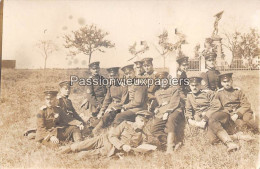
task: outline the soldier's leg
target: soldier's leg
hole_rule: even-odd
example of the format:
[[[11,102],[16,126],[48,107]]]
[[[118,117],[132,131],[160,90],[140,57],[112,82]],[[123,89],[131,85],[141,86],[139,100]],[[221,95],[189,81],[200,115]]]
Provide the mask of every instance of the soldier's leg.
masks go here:
[[[61,129],[58,130],[58,136],[59,140],[63,141],[67,141],[68,140],[72,137],[75,142],[81,141],[82,139],[82,137],[81,132],[77,126],[68,126],[68,127]]]
[[[166,121],[158,118],[155,118],[153,121],[151,128],[151,131],[150,131],[153,136],[153,137],[158,138],[156,139],[160,142],[159,143],[155,143],[159,146],[165,145],[167,141],[167,135],[164,130],[166,125]]]
[[[209,127],[209,128],[223,143],[227,145],[228,151],[231,151],[236,150],[239,148],[237,144],[235,144],[223,126],[227,127],[231,120],[230,116],[228,113],[221,111],[214,113],[210,118],[208,123]]]
[[[122,112],[116,115],[113,125],[114,127],[118,126],[121,122],[126,121],[124,120],[134,122],[135,120],[135,116],[136,118],[135,112],[131,111],[132,110],[128,110],[123,112]]]
[[[254,119],[253,112],[249,111],[251,112],[246,112],[243,116],[243,122],[244,120],[247,125],[248,126],[253,129],[257,131],[259,131],[259,119],[257,115]]]
[[[182,142],[184,137],[185,119],[184,115],[183,114],[182,109],[177,109],[169,115],[166,125],[166,129],[165,130],[167,134],[168,132],[167,143],[167,153],[172,153],[173,151],[173,149],[177,144]]]

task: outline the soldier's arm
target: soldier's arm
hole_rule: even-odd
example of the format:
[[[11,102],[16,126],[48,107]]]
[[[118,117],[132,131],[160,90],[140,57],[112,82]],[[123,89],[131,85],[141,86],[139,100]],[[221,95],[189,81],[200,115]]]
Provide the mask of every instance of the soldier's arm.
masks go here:
[[[111,128],[110,132],[109,130],[108,138],[111,144],[116,147],[116,148],[120,150],[124,144],[125,143],[121,142],[120,137],[126,126],[126,121],[124,121],[121,123],[116,127],[114,128]]]
[[[129,97],[128,93],[128,89],[125,85],[125,87],[123,87],[122,91],[122,95],[120,103],[117,105],[121,107],[122,105],[126,104],[128,100],[128,95]]]
[[[83,124],[83,122],[74,118],[65,114],[67,113],[65,112],[61,109],[57,110],[59,111],[59,117],[60,115],[59,120],[59,125],[62,126],[66,126],[70,125],[73,126],[77,126]]]
[[[223,107],[220,100],[219,94],[217,93],[214,99],[211,101],[209,111],[208,109],[204,117],[204,118],[207,122],[209,117],[210,119],[210,116],[214,113],[218,111]]]
[[[108,107],[109,105],[112,101],[110,90],[111,89],[108,89],[104,100],[100,111],[102,112],[106,112],[105,111]]]
[[[180,104],[180,100],[181,100],[179,92],[177,88],[173,87],[172,96],[170,100],[170,102],[168,106],[168,110],[171,111],[173,111],[178,108]]]
[[[73,113],[73,117],[77,120],[83,122],[81,123],[85,124],[84,120],[82,119],[76,111],[70,99],[71,108]]]
[[[201,74],[201,78],[202,77],[204,82],[203,89],[209,90],[208,77],[206,73],[207,72],[202,72]]]
[[[96,100],[95,94],[93,88],[93,86],[89,85],[91,86],[87,86],[87,94],[86,95],[87,99],[91,105],[96,106],[97,108],[98,104],[97,99]]]
[[[132,100],[127,104],[123,107],[125,107],[125,109],[129,109],[139,107],[143,105],[143,103],[144,105],[147,99],[147,87],[145,86],[136,86],[136,88],[133,100]]]
[[[191,102],[191,95],[188,94],[187,97],[185,108],[186,112],[185,110],[185,116],[187,120],[189,119],[193,119],[193,114],[194,110],[192,105]]]
[[[246,97],[244,93],[240,90],[239,92],[239,96],[240,104],[241,107],[238,108],[236,112],[237,112],[238,116],[241,118],[243,115],[244,114],[249,111],[251,110],[251,106]]]

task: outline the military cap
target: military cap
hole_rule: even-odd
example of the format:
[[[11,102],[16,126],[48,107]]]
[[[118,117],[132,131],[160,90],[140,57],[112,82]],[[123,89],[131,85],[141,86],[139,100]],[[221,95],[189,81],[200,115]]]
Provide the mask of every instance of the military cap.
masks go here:
[[[64,82],[60,82],[59,85],[61,87],[66,86],[70,87],[71,85],[70,86],[70,81],[62,81]]]
[[[179,57],[175,60],[180,64],[182,64],[185,65],[183,64],[188,65],[188,59],[189,57],[183,55]]]
[[[163,72],[159,72],[155,74],[155,78],[157,78],[162,79],[167,78],[169,73],[165,71],[161,71]]]
[[[89,64],[89,68],[95,68],[99,67],[100,62],[98,61],[94,62],[93,62]]]
[[[148,58],[150,57],[146,58],[143,58],[142,60],[144,65],[150,64],[148,65],[152,64],[153,58]]]
[[[215,60],[217,56],[218,55],[214,52],[207,52],[207,54],[206,52],[204,56],[206,60],[213,59]]]
[[[108,73],[113,73],[118,74],[119,68],[120,67],[110,67],[112,68],[108,68],[106,69]]]
[[[52,97],[56,97],[58,93],[58,91],[46,91],[44,92],[45,96]]]
[[[232,77],[233,73],[223,73],[219,75],[219,79],[222,81],[223,80],[228,80],[232,79]]]
[[[140,111],[136,112],[136,115],[138,115],[142,116],[146,118],[148,118],[152,117],[152,113],[151,112],[147,110],[142,110],[144,111]]]
[[[135,61],[134,63],[135,65],[139,65],[142,66],[143,65],[143,61]]]
[[[134,65],[132,64],[125,66],[120,69],[124,72],[131,70],[133,70]]]
[[[205,41],[207,43],[212,43],[213,41],[213,39],[211,38],[206,38]]]
[[[202,80],[202,77],[190,77],[189,80],[190,84],[194,83],[195,84],[200,84]]]

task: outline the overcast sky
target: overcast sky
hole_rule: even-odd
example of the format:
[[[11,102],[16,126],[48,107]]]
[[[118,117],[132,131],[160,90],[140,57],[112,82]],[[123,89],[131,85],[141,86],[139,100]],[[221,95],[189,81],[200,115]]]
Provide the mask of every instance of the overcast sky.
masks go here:
[[[64,42],[63,35],[78,29],[85,24],[95,24],[102,29],[110,33],[108,39],[115,43],[115,48],[107,49],[105,53],[94,53],[91,61],[101,61],[101,67],[122,66],[132,62],[126,62],[132,56],[128,51],[129,45],[142,40],[146,40],[151,49],[141,57],[149,56],[154,58],[155,63],[155,67],[161,67],[163,62],[154,46],[158,43],[158,35],[165,29],[169,31],[171,41],[174,41],[174,30],[175,28],[187,35],[187,40],[189,44],[183,46],[184,53],[192,58],[194,54],[194,46],[199,42],[202,48],[204,40],[212,34],[215,19],[213,16],[224,9],[224,13],[219,23],[219,28],[220,36],[225,31],[232,32],[236,29],[240,31],[246,31],[251,27],[260,29],[260,1],[251,0],[243,1],[235,0],[231,1],[225,0],[220,0],[210,1],[206,0],[166,1],[161,0],[153,1],[128,0],[122,1],[105,0],[67,1],[63,0],[27,1],[5,0],[4,9],[3,48],[3,59],[15,59],[17,62],[17,68],[42,68],[44,64],[44,60],[36,46],[37,41],[45,39],[53,40],[59,47],[59,51],[53,54],[47,61],[47,67],[54,68],[62,68],[87,67],[88,57],[81,54],[72,59],[67,56],[68,50],[63,47]],[[169,56],[167,62],[167,66],[172,65],[173,59]],[[231,55],[226,50],[225,52],[227,57]]]

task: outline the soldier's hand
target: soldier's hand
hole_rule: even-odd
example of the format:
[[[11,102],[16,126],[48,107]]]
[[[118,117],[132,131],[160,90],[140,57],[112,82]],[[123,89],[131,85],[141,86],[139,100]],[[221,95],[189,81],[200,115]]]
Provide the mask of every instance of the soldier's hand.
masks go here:
[[[112,111],[111,109],[106,109],[106,110],[104,114],[108,113]]]
[[[197,122],[197,126],[200,128],[205,128],[206,124],[206,122],[202,120],[203,121]]]
[[[167,120],[169,114],[168,113],[164,113],[163,118],[163,120]]]
[[[57,144],[59,143],[59,140],[56,136],[52,136],[50,139],[50,140],[52,143]]]
[[[97,116],[98,120],[99,119],[103,116],[104,112],[99,112]]]
[[[126,152],[129,152],[131,150],[131,146],[129,145],[123,145],[122,149]]]
[[[188,123],[193,126],[195,126],[195,122],[196,124],[195,120],[189,119],[188,118]]]
[[[231,118],[234,122],[238,119],[238,115],[236,114],[235,114],[231,116]]]
[[[84,125],[82,124],[81,124],[78,126],[80,130],[83,130],[84,129]]]
[[[159,113],[159,108],[155,108],[154,112],[155,114]]]

